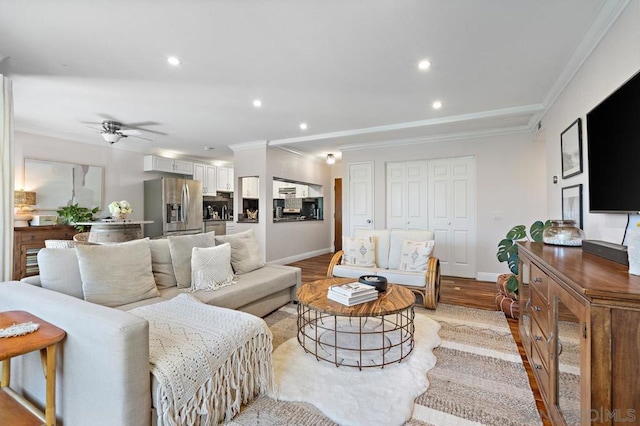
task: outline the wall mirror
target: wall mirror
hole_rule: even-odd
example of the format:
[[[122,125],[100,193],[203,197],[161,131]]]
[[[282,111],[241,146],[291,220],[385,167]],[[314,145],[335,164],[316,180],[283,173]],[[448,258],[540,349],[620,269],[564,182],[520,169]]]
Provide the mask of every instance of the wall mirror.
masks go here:
[[[103,208],[103,192],[104,168],[100,166],[85,165],[34,159],[25,159],[24,172],[24,190],[37,192],[37,210],[56,210],[61,207],[77,203],[82,207],[92,208],[97,207]]]

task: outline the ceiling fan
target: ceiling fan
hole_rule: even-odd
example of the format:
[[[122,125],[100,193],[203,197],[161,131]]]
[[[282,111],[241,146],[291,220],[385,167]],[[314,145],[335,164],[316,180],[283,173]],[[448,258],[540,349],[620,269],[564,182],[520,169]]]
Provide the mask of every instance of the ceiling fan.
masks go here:
[[[121,138],[125,138],[130,136],[151,141],[151,139],[143,137],[141,132],[135,129],[123,129],[123,127],[128,127],[117,121],[109,120],[104,120],[102,123],[102,128],[100,129],[100,133],[105,141],[111,144],[118,142]]]

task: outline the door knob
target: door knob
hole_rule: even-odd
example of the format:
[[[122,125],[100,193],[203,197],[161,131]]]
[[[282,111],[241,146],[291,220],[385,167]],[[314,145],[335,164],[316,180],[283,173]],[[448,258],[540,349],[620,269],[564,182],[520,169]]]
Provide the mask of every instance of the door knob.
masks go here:
[[[369,220],[365,221],[369,224],[371,223],[371,220]]]

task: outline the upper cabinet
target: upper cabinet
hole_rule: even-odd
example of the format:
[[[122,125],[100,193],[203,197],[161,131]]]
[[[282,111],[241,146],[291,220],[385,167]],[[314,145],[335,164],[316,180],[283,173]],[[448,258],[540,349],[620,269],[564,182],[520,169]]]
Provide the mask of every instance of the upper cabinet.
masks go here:
[[[183,160],[169,158],[153,155],[146,155],[144,158],[144,171],[152,171],[172,173],[187,175],[193,175],[194,171],[194,166],[192,162]]]
[[[255,198],[255,199],[259,198],[259,177],[243,177],[242,180],[242,192],[243,198]]]
[[[230,192],[234,192],[234,169],[232,168],[221,167],[217,167],[217,184],[216,182],[217,191]]]
[[[203,186],[203,195],[215,196],[217,192],[217,187],[216,183],[217,179],[217,168],[214,166],[204,164],[194,163],[193,168],[193,179],[201,181]]]

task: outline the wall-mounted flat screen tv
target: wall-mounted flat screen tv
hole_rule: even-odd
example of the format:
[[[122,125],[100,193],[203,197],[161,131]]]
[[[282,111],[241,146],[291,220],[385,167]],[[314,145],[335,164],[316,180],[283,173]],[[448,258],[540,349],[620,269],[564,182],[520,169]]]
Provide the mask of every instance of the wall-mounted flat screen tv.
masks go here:
[[[587,114],[587,133],[589,184],[589,211],[593,213],[640,213],[640,72],[638,72],[613,93]]]

